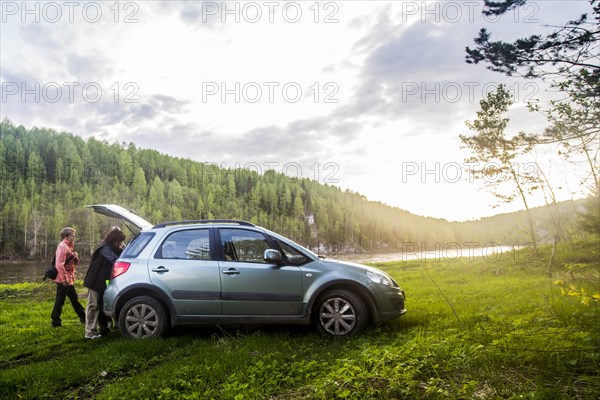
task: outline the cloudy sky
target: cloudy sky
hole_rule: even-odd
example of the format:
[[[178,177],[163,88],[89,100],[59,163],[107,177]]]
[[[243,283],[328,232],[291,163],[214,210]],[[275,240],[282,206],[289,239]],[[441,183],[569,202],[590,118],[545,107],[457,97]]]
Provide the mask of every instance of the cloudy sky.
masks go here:
[[[418,214],[455,220],[471,219],[523,208],[519,203],[493,208],[495,201],[464,168],[468,152],[460,146],[459,134],[469,134],[464,121],[474,119],[481,98],[504,82],[516,98],[508,131],[542,132],[546,119],[525,111],[528,100],[544,104],[554,95],[544,82],[510,78],[464,62],[466,46],[471,46],[480,28],[487,27],[497,39],[509,40],[546,30],[589,11],[589,1],[535,1],[500,18],[483,18],[481,1],[254,1],[166,1],[26,2],[1,0],[0,50],[1,118],[29,127],[38,126],[119,143],[126,142],[172,155],[232,168],[245,167],[264,172],[270,169],[293,176],[301,176],[364,194],[368,199],[383,202]],[[558,187],[561,200],[584,196],[577,169],[563,163],[547,151],[534,156]],[[544,204],[540,195],[532,204]]]

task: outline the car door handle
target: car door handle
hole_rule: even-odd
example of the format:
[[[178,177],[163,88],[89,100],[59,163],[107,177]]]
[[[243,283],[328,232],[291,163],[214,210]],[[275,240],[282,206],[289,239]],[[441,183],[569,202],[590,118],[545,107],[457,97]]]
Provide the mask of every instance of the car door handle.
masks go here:
[[[165,266],[160,266],[156,268],[153,268],[152,270],[153,272],[162,273],[170,271],[168,270],[170,269],[163,267]]]
[[[240,274],[240,271],[239,271],[234,268],[230,268],[230,269],[222,271],[223,274],[229,275],[233,275]]]

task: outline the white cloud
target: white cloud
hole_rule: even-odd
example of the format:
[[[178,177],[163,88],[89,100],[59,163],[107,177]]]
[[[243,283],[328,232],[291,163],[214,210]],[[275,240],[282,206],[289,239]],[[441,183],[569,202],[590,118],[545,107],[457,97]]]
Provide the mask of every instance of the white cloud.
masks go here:
[[[56,23],[47,2],[2,2],[0,33],[2,97],[0,116],[26,126],[36,125],[119,142],[133,142],[139,147],[150,147],[177,156],[234,166],[257,165],[296,175],[298,165],[303,176],[338,185],[419,214],[454,219],[472,218],[497,212],[488,206],[494,201],[474,183],[449,180],[447,174],[466,157],[457,136],[467,132],[463,121],[474,118],[480,99],[501,81],[514,91],[520,106],[533,97],[547,98],[543,84],[507,77],[464,63],[465,50],[481,27],[487,26],[497,38],[511,39],[542,30],[541,23],[562,21],[567,13],[575,19],[586,7],[586,2],[537,2],[494,23],[485,22],[475,2],[371,2],[361,1],[311,2],[233,2],[189,1],[181,2],[71,2],[73,9],[60,2],[62,18]],[[517,107],[511,113],[515,130],[540,131],[544,123]],[[415,165],[426,172],[406,176],[406,168]],[[439,207],[440,197],[453,206]],[[25,6],[40,13],[22,13]]]

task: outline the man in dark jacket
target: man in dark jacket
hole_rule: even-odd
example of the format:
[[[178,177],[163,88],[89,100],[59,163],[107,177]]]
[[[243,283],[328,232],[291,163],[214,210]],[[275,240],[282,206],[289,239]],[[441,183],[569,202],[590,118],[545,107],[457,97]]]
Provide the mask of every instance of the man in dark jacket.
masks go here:
[[[125,236],[119,227],[113,227],[92,255],[91,261],[84,282],[84,286],[88,288],[88,303],[86,309],[86,319],[85,338],[90,339],[100,338],[104,334],[108,333],[108,322],[106,316],[103,311],[103,295],[111,276],[113,265],[123,251]]]

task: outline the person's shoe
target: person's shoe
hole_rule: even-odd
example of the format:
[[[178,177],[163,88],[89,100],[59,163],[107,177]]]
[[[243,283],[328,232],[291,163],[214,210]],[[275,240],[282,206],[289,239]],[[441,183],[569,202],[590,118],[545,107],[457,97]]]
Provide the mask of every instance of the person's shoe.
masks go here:
[[[85,335],[85,338],[88,339],[93,339],[91,340],[101,338],[102,336],[98,334],[94,334],[90,335]]]
[[[57,328],[62,326],[62,325],[59,321],[59,323],[52,322],[51,325],[52,327]]]

